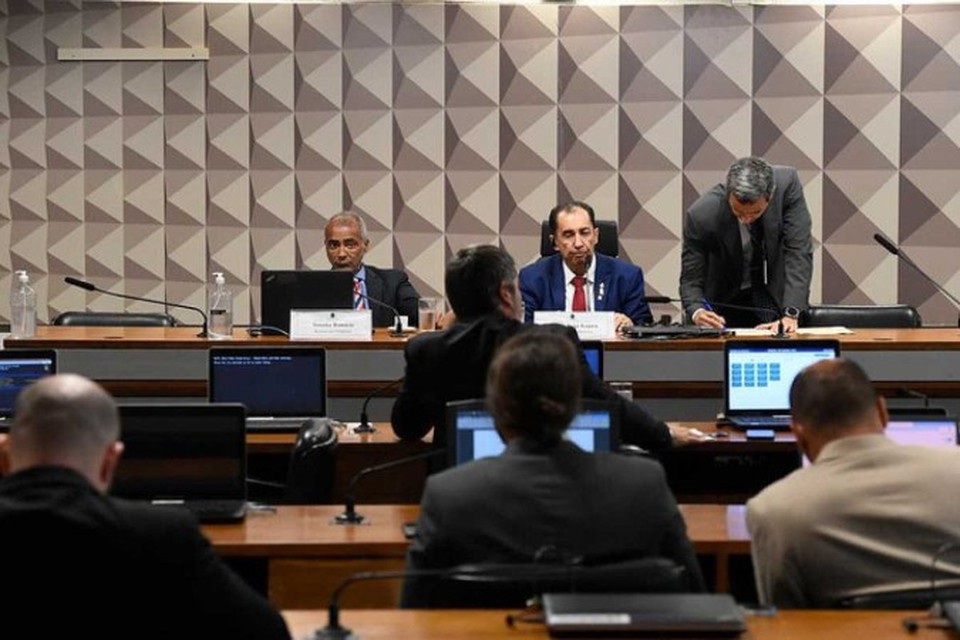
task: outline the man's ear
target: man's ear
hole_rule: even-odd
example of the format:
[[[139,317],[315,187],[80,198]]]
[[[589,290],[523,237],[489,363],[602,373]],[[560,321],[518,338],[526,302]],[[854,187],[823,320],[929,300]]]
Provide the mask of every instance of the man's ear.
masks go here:
[[[889,414],[884,396],[878,394],[876,402],[877,406],[877,410],[883,427],[885,429],[888,423],[889,419]]]
[[[124,449],[123,443],[119,441],[115,441],[108,445],[104,453],[99,472],[98,479],[105,493],[110,486]]]

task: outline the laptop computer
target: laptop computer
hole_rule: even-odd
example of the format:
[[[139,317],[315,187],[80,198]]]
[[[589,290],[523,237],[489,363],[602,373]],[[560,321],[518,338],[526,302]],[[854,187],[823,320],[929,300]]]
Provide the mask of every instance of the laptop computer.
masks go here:
[[[761,428],[788,429],[790,422],[789,390],[794,379],[801,370],[819,360],[837,358],[840,354],[839,342],[835,340],[764,339],[760,340],[728,340],[724,347],[724,393],[725,397],[724,416],[727,421],[740,428]]]
[[[481,458],[499,456],[506,447],[496,430],[492,415],[487,411],[483,400],[468,400],[447,403],[447,440],[448,462],[451,467]],[[615,451],[620,445],[620,414],[616,405],[603,401],[583,400],[581,409],[567,430],[566,437],[586,451]]]
[[[211,403],[243,403],[247,411],[247,430],[255,432],[298,431],[305,422],[311,419],[326,416],[327,387],[326,378],[326,352],[323,348],[276,347],[272,348],[210,348],[208,355],[208,398]]]
[[[581,341],[581,347],[591,370],[598,379],[603,380],[604,360],[604,353],[602,341],[594,341]]]
[[[624,337],[639,339],[660,340],[666,340],[692,338],[712,338],[724,336],[729,332],[725,329],[687,325],[653,325],[647,326],[635,325],[622,328],[621,332]]]
[[[57,358],[55,350],[46,350],[6,349],[0,351],[0,431],[8,431],[12,421],[16,400],[22,390],[35,381],[56,373]]]
[[[960,433],[958,433],[958,421],[957,417],[937,416],[916,416],[908,418],[893,418],[888,422],[885,432],[887,437],[899,444],[945,448],[957,448],[960,443]],[[810,462],[807,457],[803,455],[803,466],[808,466]]]
[[[565,593],[543,595],[543,606],[546,624],[551,636],[561,637],[582,636],[596,637],[612,635],[634,637],[645,635],[667,636],[676,635],[701,637],[736,636],[747,630],[745,617],[732,597],[727,594],[618,594]]]
[[[267,327],[276,327],[289,334],[290,328],[290,311],[296,309],[353,309],[353,274],[347,271],[271,270],[263,270],[261,274],[261,324]]]
[[[202,522],[237,522],[245,517],[247,502],[246,477],[246,444],[243,406],[238,404],[146,404],[119,406],[122,429],[121,438],[125,445],[110,492],[115,496],[148,502],[163,507],[187,508]]]

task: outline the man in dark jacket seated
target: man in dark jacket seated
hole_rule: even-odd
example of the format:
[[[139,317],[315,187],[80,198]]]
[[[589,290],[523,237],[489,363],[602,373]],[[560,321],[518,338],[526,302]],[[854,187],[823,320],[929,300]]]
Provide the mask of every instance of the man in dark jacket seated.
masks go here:
[[[649,459],[608,453],[587,453],[564,437],[581,401],[577,351],[564,335],[532,329],[508,340],[496,353],[487,376],[487,399],[498,433],[508,446],[500,456],[481,459],[430,477],[424,493],[416,537],[407,555],[407,569],[442,569],[471,564],[524,564],[547,559],[565,564],[601,565],[648,557],[663,557],[684,568],[693,588],[702,589],[702,578],[682,517],[659,464]],[[471,602],[451,601],[460,590],[453,585],[443,588],[435,577],[411,576],[405,581],[401,602],[404,607],[470,606]]]
[[[421,334],[408,342],[405,349],[406,378],[392,412],[392,427],[399,438],[417,440],[434,428],[433,442],[441,447],[446,440],[445,405],[450,401],[484,397],[486,373],[495,352],[512,335],[535,329],[522,323],[523,311],[515,264],[511,256],[500,248],[488,244],[463,248],[447,267],[445,281],[448,299],[456,318],[455,323],[444,331]],[[649,414],[636,403],[626,400],[600,381],[591,371],[582,352],[574,329],[557,325],[548,325],[535,330],[555,332],[566,336],[577,349],[578,360],[573,370],[583,397],[616,402],[620,409],[623,441],[653,451],[668,449],[672,442],[683,443],[702,438],[698,433],[682,427],[669,427]]]
[[[0,467],[7,476],[0,483],[0,546],[4,554],[0,591],[5,629],[15,637],[124,639],[217,638],[269,640],[290,638],[284,621],[271,605],[225,566],[187,512],[114,499],[106,495],[122,451],[118,411],[113,400],[98,384],[71,374],[47,377],[23,391],[16,401],[15,419],[8,436],[0,436]]]

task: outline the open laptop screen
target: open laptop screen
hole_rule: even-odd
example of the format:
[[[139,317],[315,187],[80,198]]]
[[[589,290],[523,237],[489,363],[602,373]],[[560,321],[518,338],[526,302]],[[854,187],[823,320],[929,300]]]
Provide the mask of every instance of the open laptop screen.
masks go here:
[[[120,405],[121,437],[125,447],[117,469],[111,493],[121,497],[140,500],[174,499],[195,500],[222,499],[246,499],[246,467],[245,412],[242,405],[232,404],[203,405],[155,404],[151,405]]]
[[[756,413],[777,413],[790,414],[789,393],[793,380],[801,370],[817,361],[839,357],[839,342],[831,340],[794,340],[766,340],[728,341],[725,345],[725,412],[728,417]]]
[[[42,378],[56,373],[56,353],[52,350],[21,350],[12,349],[0,351],[0,418],[10,418],[13,414],[16,400],[22,390],[32,383]]]
[[[282,347],[278,348],[214,348],[209,351],[208,397],[211,403],[235,402],[244,403],[250,417],[320,417],[326,415],[326,354],[323,348]]]
[[[603,343],[600,341],[581,341],[581,346],[588,364],[591,370],[598,379],[603,380]]]
[[[449,402],[447,406],[448,458],[451,467],[481,458],[498,456],[505,450],[505,445],[496,430],[492,416],[487,412],[482,401]],[[581,410],[574,419],[566,433],[566,438],[586,451],[611,451],[619,446],[619,413],[615,405],[600,401],[583,401]]]
[[[903,445],[912,445],[945,448],[958,448],[958,422],[956,418],[948,417],[931,418],[923,417],[912,419],[902,419],[890,420],[886,426],[885,435],[896,443]],[[807,457],[803,455],[803,466],[807,466],[811,463]]]

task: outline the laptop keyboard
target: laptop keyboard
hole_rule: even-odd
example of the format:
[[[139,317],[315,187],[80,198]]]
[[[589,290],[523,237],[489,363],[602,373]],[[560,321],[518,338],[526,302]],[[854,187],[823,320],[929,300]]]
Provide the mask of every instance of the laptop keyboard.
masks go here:
[[[786,429],[790,427],[791,421],[791,416],[766,416],[748,417],[738,416],[733,420],[736,425],[742,427],[751,428],[755,427],[762,428],[775,428]]]

